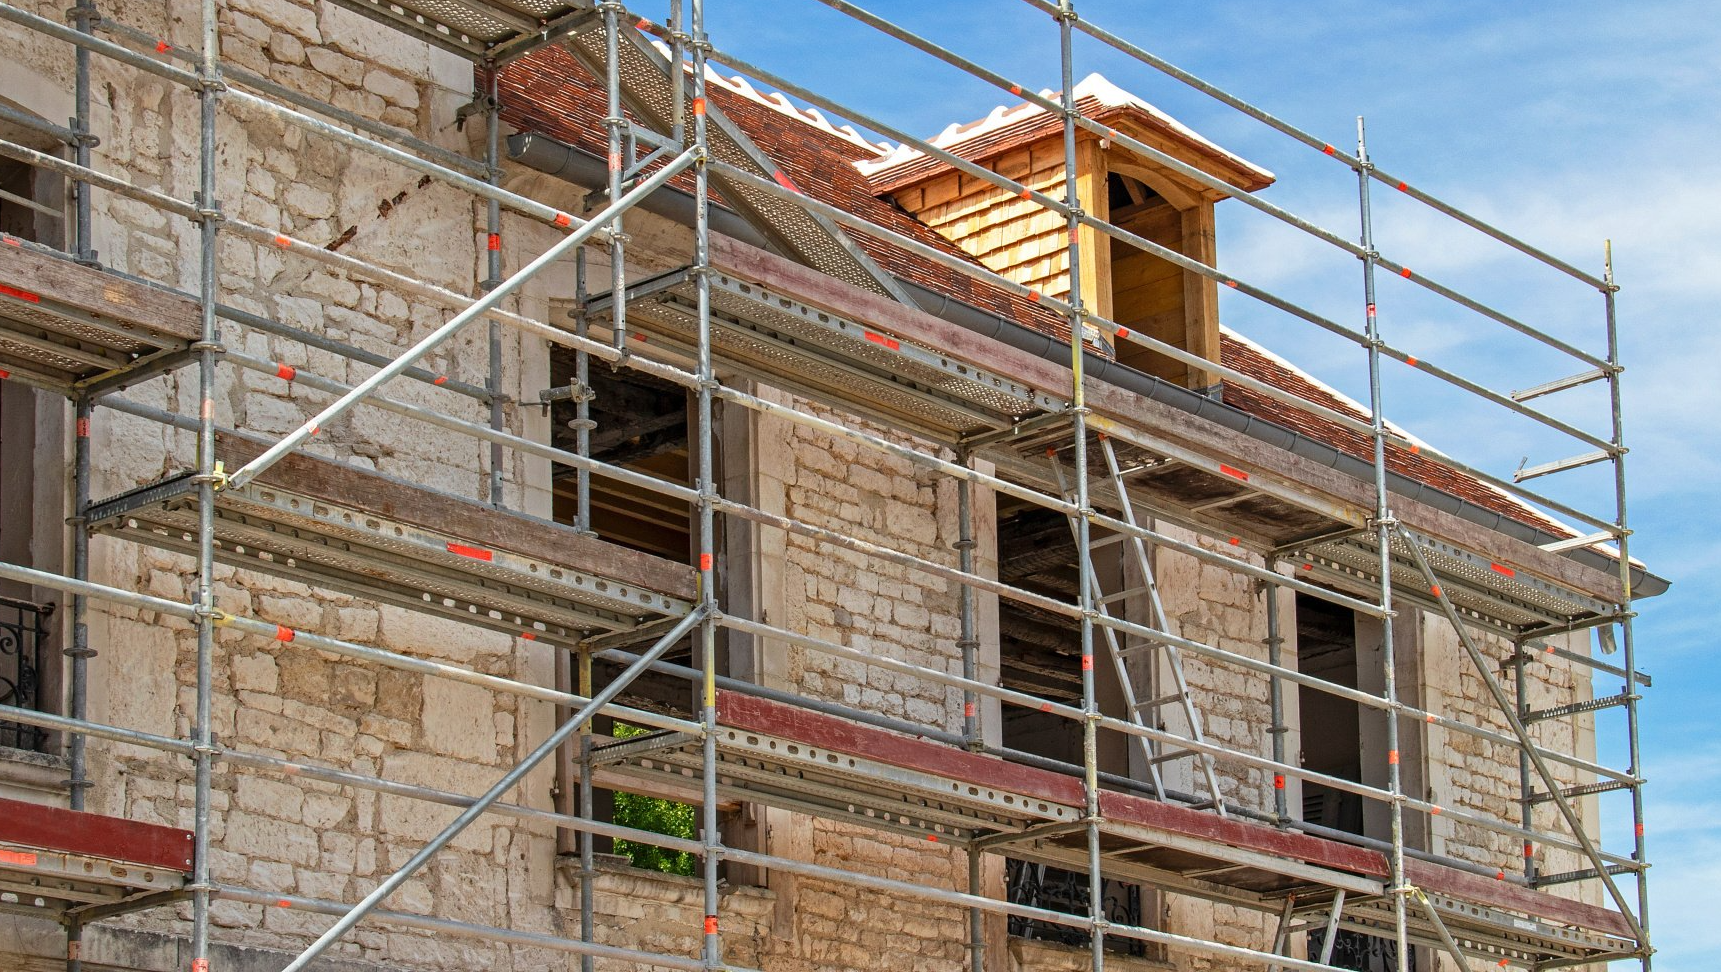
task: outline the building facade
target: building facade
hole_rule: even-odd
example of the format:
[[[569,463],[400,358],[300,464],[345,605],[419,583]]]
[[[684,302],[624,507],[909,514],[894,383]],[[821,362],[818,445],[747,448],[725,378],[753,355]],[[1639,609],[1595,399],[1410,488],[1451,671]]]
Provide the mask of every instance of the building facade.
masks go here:
[[[1227,277],[1214,216],[1274,178],[1103,79],[1046,92],[916,145],[876,144],[756,82],[707,71],[689,35],[610,8],[234,1],[212,7],[224,87],[193,91],[205,14],[191,5],[123,2],[85,11],[87,65],[41,26],[65,11],[23,6],[4,28],[4,337],[0,337],[1,593],[17,621],[0,742],[0,797],[50,831],[101,816],[185,832],[182,869],[49,835],[39,853],[85,870],[48,874],[34,847],[7,827],[0,964],[33,970],[80,962],[112,969],[280,969],[422,848],[608,685],[613,699],[315,961],[329,970],[701,966],[756,969],[1220,968],[1272,960],[1363,969],[1598,961],[1648,948],[1607,885],[1632,862],[1597,850],[1602,795],[1631,775],[1599,766],[1593,711],[1620,705],[1594,688],[1631,600],[1666,586],[1610,548],[1392,426],[1219,320]],[[355,408],[323,421],[323,409],[498,289],[503,296]],[[624,196],[626,215],[526,280],[516,275]],[[699,150],[642,202],[630,195],[686,145]],[[290,435],[303,447],[264,469],[270,445]],[[1088,373],[1072,378],[1072,330]]]

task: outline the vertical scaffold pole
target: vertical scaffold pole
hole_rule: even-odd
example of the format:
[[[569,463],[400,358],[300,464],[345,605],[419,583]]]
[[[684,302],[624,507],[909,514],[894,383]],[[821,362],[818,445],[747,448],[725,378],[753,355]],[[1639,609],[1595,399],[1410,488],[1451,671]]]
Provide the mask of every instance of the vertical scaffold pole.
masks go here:
[[[583,458],[590,455],[591,434],[594,424],[591,418],[590,355],[582,346],[575,354],[574,393],[576,454]],[[575,329],[577,336],[583,339],[589,337],[590,324],[587,307],[588,298],[587,249],[583,246],[576,250],[575,269]],[[595,535],[591,525],[590,470],[582,465],[575,469],[576,495],[574,529],[582,534]]]
[[[607,107],[604,122],[608,134],[607,161],[609,202],[622,198],[624,177],[623,138],[626,122],[622,105],[619,61],[621,42],[619,14],[625,9],[621,3],[610,0],[599,5],[602,11],[606,51],[606,77]],[[624,220],[619,216],[610,225],[612,348],[626,354],[626,304],[624,299],[626,286]]]
[[[89,580],[89,533],[85,513],[91,494],[90,418],[94,408],[87,394],[79,392],[74,399],[74,478],[71,517],[74,579]],[[70,660],[68,709],[72,719],[87,719],[88,659],[96,654],[89,646],[87,618],[88,599],[79,593],[70,597],[70,646],[64,653]],[[79,166],[90,168],[94,138],[89,129],[91,116],[91,51],[80,45],[74,49],[75,62],[74,111],[71,127],[75,134],[74,159]],[[74,179],[74,231],[70,244],[75,261],[94,266],[98,257],[92,241],[92,186]],[[91,784],[87,778],[86,737],[81,733],[70,734],[67,747],[69,808],[76,811],[86,810],[86,794]],[[98,11],[91,0],[80,0],[69,10],[69,18],[80,33],[91,34]],[[68,925],[68,971],[75,972],[80,968],[81,924]]]
[[[1405,878],[1405,854],[1396,667],[1391,580],[1391,545],[1395,528],[1386,485],[1386,423],[1383,410],[1381,373],[1382,345],[1378,323],[1375,274],[1378,254],[1374,247],[1369,190],[1372,168],[1368,158],[1364,120],[1360,116],[1357,122],[1359,209],[1364,287],[1376,510],[1374,520],[1379,563],[1380,603],[1383,609],[1382,636],[1383,695],[1387,703],[1388,790],[1390,797],[1390,893],[1393,898],[1395,955],[1401,969],[1408,960],[1407,896],[1411,893]]]
[[[1286,737],[1289,731],[1284,720],[1284,683],[1277,675],[1270,675],[1269,682],[1271,724],[1268,731],[1271,737],[1272,757],[1276,763],[1286,764]],[[1266,601],[1266,645],[1269,664],[1276,670],[1282,664],[1284,643],[1278,586],[1270,583],[1263,588]],[[1272,777],[1275,822],[1283,828],[1291,823],[1288,807],[1286,779],[1283,773],[1274,773]],[[1270,557],[1265,566],[1270,570],[1277,570],[1277,560]]]
[[[581,879],[580,900],[580,941],[588,944],[594,941],[594,925],[595,835],[583,830],[579,835],[579,855]],[[594,820],[593,752],[594,740],[590,721],[579,727],[580,776],[578,794],[578,815],[582,821]],[[589,699],[594,689],[592,679],[592,651],[588,648],[580,648],[578,655],[578,694]],[[581,957],[581,972],[594,972],[595,956],[585,952]]]
[[[1077,172],[1076,107],[1074,100],[1073,26],[1077,16],[1071,0],[1059,0],[1058,13],[1064,146],[1068,294],[1072,380],[1070,409],[1073,441],[1074,501],[1079,512],[1075,519],[1079,581],[1081,676],[1084,715],[1083,734],[1084,789],[1087,843],[1091,965],[1094,972],[1101,972],[1104,965],[1105,915],[1101,861],[1097,731],[1099,720],[1094,652],[1094,577],[1091,557],[1087,556],[1091,537],[1091,509],[1087,447],[1087,411],[1084,388],[1084,335],[1085,311],[1082,290],[1080,232],[1083,209]]]
[[[486,66],[484,87],[486,130],[486,180],[493,185],[500,185],[500,139],[501,125],[497,66],[492,62]],[[490,396],[489,420],[492,430],[504,431],[502,324],[492,316],[488,323],[488,374],[486,388]],[[502,276],[500,202],[495,198],[489,198],[486,209],[486,277],[481,286],[486,293],[501,284]],[[492,442],[489,451],[489,503],[496,507],[504,506],[504,450],[500,442]]]
[[[199,393],[199,429],[197,453],[198,523],[196,609],[196,709],[191,728],[195,750],[193,898],[191,972],[209,972],[211,783],[214,742],[212,727],[213,660],[215,617],[213,587],[215,498],[217,482],[214,453],[215,439],[216,354],[220,350],[216,311],[218,300],[216,262],[220,215],[217,193],[216,123],[220,88],[218,27],[216,0],[203,0],[201,6],[200,85],[200,183],[196,201],[200,214],[200,271],[201,335],[197,350]]]
[[[81,392],[74,398],[74,467],[73,510],[69,522],[72,529],[74,578],[81,581],[89,580],[89,530],[85,512],[90,502],[92,466],[91,443],[91,422],[93,403],[87,394]],[[72,718],[82,720],[87,718],[88,659],[97,653],[89,647],[87,616],[88,599],[79,593],[71,596],[71,647],[63,653],[71,659],[69,709]],[[68,750],[69,774],[69,809],[80,811],[86,809],[86,792],[92,785],[87,777],[86,738],[81,732],[70,735]]]
[[[91,150],[96,140],[90,131],[91,113],[91,50],[77,45],[75,52],[74,115],[71,128],[75,135],[74,160],[79,167],[91,167]],[[72,185],[74,196],[74,239],[70,242],[74,259],[81,264],[95,266],[99,258],[92,241],[92,186],[80,180],[73,180]],[[68,10],[68,17],[80,33],[93,34],[98,12],[92,0],[79,0]]]
[[[1604,246],[1604,302],[1607,344],[1614,478],[1621,586],[1620,627],[1628,747],[1629,775],[1641,780],[1643,775],[1639,733],[1639,700],[1632,604],[1632,572],[1629,540],[1622,400],[1622,375],[1617,318],[1617,291],[1610,239]],[[1651,945],[1649,938],[1647,871],[1642,867],[1647,860],[1642,783],[1630,786],[1633,817],[1633,859],[1639,866],[1636,872],[1638,899],[1637,922],[1642,935],[1639,945],[1642,970],[1649,972],[1652,966]]]
[[[960,629],[958,647],[960,651],[963,677],[971,683],[978,678],[978,644],[975,611],[975,592],[971,585],[961,584],[960,589]],[[955,545],[959,555],[959,566],[964,574],[973,574],[975,566],[974,556],[973,487],[967,479],[958,479],[957,484],[958,510],[958,539]],[[968,749],[979,752],[984,746],[978,714],[978,693],[966,687],[963,694],[963,742]],[[984,965],[984,911],[970,907],[968,915],[968,944],[971,972],[982,972]],[[982,854],[971,845],[968,851],[968,890],[970,894],[982,894]],[[965,452],[958,458],[965,466],[972,461]]]
[[[958,648],[960,652],[963,677],[971,682],[978,678],[978,644],[976,618],[975,592],[971,585],[961,584],[960,589],[960,622]],[[958,512],[958,539],[955,545],[959,555],[959,569],[965,574],[973,574],[975,567],[974,549],[976,544],[973,521],[973,486],[967,479],[958,479],[957,484]],[[963,692],[963,739],[968,749],[979,750],[984,745],[980,730],[977,693],[970,687]],[[959,459],[965,466],[971,461],[965,453]]]
[[[700,603],[706,615],[698,628],[700,664],[703,676],[701,722],[705,731],[702,749],[703,780],[702,819],[704,898],[703,961],[707,969],[721,969],[719,873],[721,838],[718,827],[717,782],[716,634],[717,628],[715,502],[717,498],[714,459],[713,387],[716,383],[712,359],[710,278],[709,173],[707,165],[706,58],[711,47],[705,30],[704,0],[691,0],[689,32],[692,61],[692,119],[696,208],[694,270],[696,281],[698,325],[697,369],[698,534]],[[619,309],[622,304],[619,290],[612,304]],[[670,71],[680,72],[680,64],[673,64]]]
[[[1529,660],[1529,644],[1522,640],[1514,640],[1511,662],[1514,676],[1514,695],[1520,720],[1524,719],[1531,710],[1528,694],[1527,668]],[[1518,754],[1520,789],[1520,822],[1523,829],[1528,832],[1533,831],[1534,810],[1530,756],[1527,749],[1520,748]],[[1533,841],[1526,838],[1523,842],[1523,875],[1534,886],[1536,873]]]

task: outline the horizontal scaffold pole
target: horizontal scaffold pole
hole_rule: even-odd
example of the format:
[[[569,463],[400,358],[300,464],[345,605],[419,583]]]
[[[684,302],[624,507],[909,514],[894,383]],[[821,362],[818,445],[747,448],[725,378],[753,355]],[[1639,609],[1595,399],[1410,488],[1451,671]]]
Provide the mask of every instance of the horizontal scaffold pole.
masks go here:
[[[676,158],[511,276],[328,407],[232,475],[228,484],[240,488],[315,435],[320,429],[344,414],[360,401],[401,373],[548,267],[581,245],[606,233],[609,224],[693,163],[696,157],[694,150],[689,150]]]

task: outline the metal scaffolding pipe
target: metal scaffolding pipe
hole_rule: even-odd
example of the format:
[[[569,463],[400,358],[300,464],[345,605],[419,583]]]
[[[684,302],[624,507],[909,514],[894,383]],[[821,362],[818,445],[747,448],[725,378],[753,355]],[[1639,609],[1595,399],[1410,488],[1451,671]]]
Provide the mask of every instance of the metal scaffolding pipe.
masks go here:
[[[580,696],[439,662],[296,630],[242,616],[211,611],[215,624],[274,641],[279,641],[415,673],[436,676],[522,697],[567,705],[588,705],[591,700]],[[66,591],[195,623],[199,614],[197,606],[0,562],[0,578]],[[615,705],[606,707],[601,713],[657,728],[696,734],[702,732],[699,724],[654,712]]]
[[[1118,146],[1168,168],[1208,188],[1218,191],[1359,259],[1363,257],[1363,250],[1355,243],[1300,216],[1133,137],[1081,115],[1075,106],[1063,107],[1072,100],[1067,89],[1062,104],[998,74],[844,0],[818,1],[967,73],[1015,95],[1052,114],[1073,115],[1072,122],[1091,133],[1107,139]],[[1395,262],[1382,260],[1377,253],[1374,258],[1397,275],[1561,352],[1597,367],[1604,362],[1563,340],[1553,337]],[[1046,8],[1056,19],[1063,19],[1058,7],[1048,4]],[[1359,162],[1351,166],[1360,172],[1363,166]]]
[[[1357,167],[1358,160],[1341,149],[1190,73],[1090,21],[1080,21],[1076,28],[1098,40],[1254,119],[1353,169]],[[1607,283],[1546,252],[1503,231],[1378,168],[1371,170],[1371,178],[1386,184],[1451,217],[1551,267],[1605,292]],[[1046,13],[1055,13],[1056,5],[1048,0],[1023,0]]]
[[[558,242],[510,277],[357,386],[351,391],[230,476],[226,485],[236,488],[243,486],[346,412],[354,405],[421,358],[571,250],[605,232],[608,224],[692,163],[694,157],[691,151],[679,156],[585,224]]]
[[[282,972],[301,972],[427,863],[434,856],[551,754],[593,715],[601,711],[629,684],[678,641],[701,619],[701,612],[696,610],[686,616],[636,662],[600,691],[576,713],[449,824],[441,832],[342,916],[336,923],[283,968]]]
[[[666,954],[578,941],[552,934],[521,931],[395,911],[377,909],[370,912],[372,918],[383,923],[431,931],[440,936],[475,939],[530,948],[573,953],[587,957],[695,972],[705,967],[699,961]],[[219,884],[213,893],[221,899],[268,907],[275,907],[333,916],[344,915],[350,906],[343,903],[278,892],[262,892]],[[755,972],[741,967],[729,967],[735,972]]]

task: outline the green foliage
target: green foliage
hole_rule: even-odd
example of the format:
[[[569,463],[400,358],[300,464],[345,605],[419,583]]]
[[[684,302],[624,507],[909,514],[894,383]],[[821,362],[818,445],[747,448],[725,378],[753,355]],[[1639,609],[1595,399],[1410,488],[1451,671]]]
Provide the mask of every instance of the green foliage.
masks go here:
[[[694,806],[668,800],[621,792],[615,792],[613,822],[619,825],[685,839],[696,839],[697,817]],[[686,876],[694,875],[698,859],[691,853],[672,851],[652,845],[617,839],[614,852],[628,857],[635,867]],[[616,738],[629,738],[651,730],[615,723],[613,733]]]

